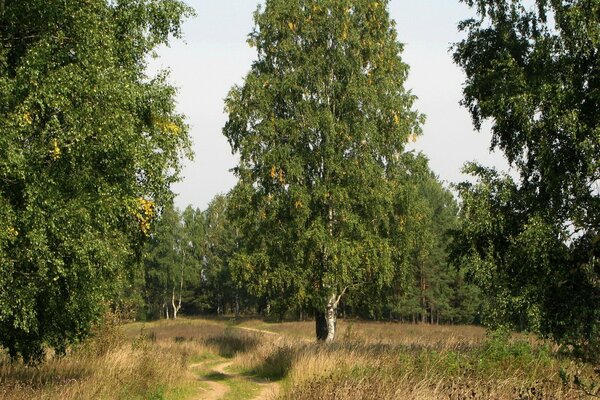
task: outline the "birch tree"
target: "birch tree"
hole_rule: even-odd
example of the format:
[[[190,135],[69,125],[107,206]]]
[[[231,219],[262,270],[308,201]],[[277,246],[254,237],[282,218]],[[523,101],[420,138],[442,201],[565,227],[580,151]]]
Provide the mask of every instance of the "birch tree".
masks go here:
[[[145,74],[146,58],[157,46],[167,43],[171,35],[179,36],[182,19],[192,11],[178,0],[139,1],[121,0],[28,1],[1,1],[0,7],[0,271],[0,343],[14,358],[20,355],[29,363],[42,359],[47,345],[63,353],[69,344],[83,339],[110,299],[115,286],[126,277],[128,268],[136,263],[141,247],[151,230],[154,215],[172,196],[168,185],[177,180],[181,157],[189,152],[189,139],[183,117],[175,111],[174,90],[167,82],[164,74],[151,78]]]
[[[533,2],[498,0],[467,0],[467,4],[477,10],[477,17],[462,22],[459,27],[467,33],[466,39],[455,45],[454,59],[467,75],[463,104],[469,109],[476,129],[486,120],[492,121],[492,147],[501,150],[519,176],[515,179],[475,164],[467,165],[467,171],[478,178],[478,184],[463,183],[459,188],[463,202],[461,231],[457,236],[455,252],[457,262],[470,266],[472,276],[493,301],[490,308],[494,320],[512,325],[519,321],[529,329],[567,345],[596,360],[600,351],[600,109],[600,0],[537,0]]]
[[[414,96],[404,88],[409,66],[400,59],[402,48],[387,10],[387,1],[359,0],[269,0],[255,13],[255,27],[247,42],[257,50],[257,59],[241,86],[234,86],[225,101],[229,118],[223,132],[241,161],[235,170],[240,182],[234,202],[246,242],[236,261],[238,273],[249,281],[255,293],[267,293],[272,299],[291,298],[315,309],[317,339],[334,341],[338,303],[345,293],[368,283],[380,286],[392,278],[394,247],[389,238],[389,216],[393,201],[394,169],[409,137],[420,134],[421,116],[413,108]]]

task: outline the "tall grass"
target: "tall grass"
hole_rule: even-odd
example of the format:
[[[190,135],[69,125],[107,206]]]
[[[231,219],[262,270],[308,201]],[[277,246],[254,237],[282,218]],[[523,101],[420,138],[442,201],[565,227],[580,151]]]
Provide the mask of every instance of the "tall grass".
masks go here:
[[[185,398],[186,394],[195,392],[195,377],[187,370],[186,365],[190,359],[211,351],[200,342],[187,341],[179,342],[169,339],[157,339],[155,335],[140,331],[136,337],[128,337],[116,326],[109,323],[96,331],[93,339],[73,349],[64,357],[49,356],[45,362],[36,367],[31,367],[18,362],[12,363],[5,353],[0,356],[0,399],[12,400],[51,399],[71,400],[100,399],[144,399]]]
[[[72,351],[64,358],[51,358],[39,368],[29,368],[20,364],[10,364],[5,356],[0,359],[0,399],[188,399],[198,398],[198,379],[186,366],[212,358],[217,362],[224,357],[233,361],[233,369],[251,377],[278,381],[284,386],[277,399],[476,399],[572,399],[591,398],[600,394],[592,382],[599,381],[597,366],[580,363],[562,356],[556,348],[534,338],[504,334],[487,335],[481,328],[346,322],[340,322],[339,340],[332,345],[318,344],[312,338],[312,323],[267,324],[256,320],[248,320],[236,325],[207,320],[180,320],[147,324],[129,324],[121,328],[110,327],[97,334],[94,340]],[[280,332],[276,335],[241,330],[241,326]]]
[[[596,393],[593,388],[566,382],[560,375],[565,373],[592,382],[598,378],[592,366],[561,358],[556,349],[533,338],[503,334],[484,335],[467,328],[465,333],[462,328],[423,326],[402,326],[395,329],[404,331],[404,336],[395,338],[383,329],[388,327],[381,323],[379,332],[376,324],[362,324],[357,327],[345,330],[338,342],[332,345],[317,344],[295,339],[281,339],[274,341],[268,337],[251,352],[238,354],[236,358],[238,365],[249,373],[272,379],[282,379],[286,388],[280,399],[437,399],[580,399],[591,393]],[[456,329],[457,336],[447,335]]]

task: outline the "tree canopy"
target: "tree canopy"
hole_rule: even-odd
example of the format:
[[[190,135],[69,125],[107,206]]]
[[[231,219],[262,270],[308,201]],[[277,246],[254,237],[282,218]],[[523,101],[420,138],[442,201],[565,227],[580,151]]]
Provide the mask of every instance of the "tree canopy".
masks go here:
[[[14,357],[21,354],[27,362],[41,357],[43,346],[47,345],[61,352],[68,344],[84,337],[118,284],[127,276],[151,227],[153,218],[171,196],[169,185],[177,179],[181,156],[189,154],[189,139],[183,117],[176,113],[173,100],[175,91],[167,82],[165,73],[149,78],[145,73],[147,57],[158,45],[166,43],[170,35],[179,36],[182,18],[193,12],[179,0],[119,0],[11,1],[0,1],[0,196],[0,342]]]
[[[501,150],[519,176],[516,182],[509,176],[474,164],[468,165],[466,170],[479,178],[478,184],[462,184],[459,188],[463,202],[462,212],[463,224],[456,241],[455,254],[458,262],[470,265],[473,277],[493,297],[491,310],[502,321],[520,325],[577,348],[594,348],[597,355],[600,335],[600,174],[600,91],[600,2],[595,0],[553,1],[539,0],[528,9],[522,1],[490,0],[464,1],[477,10],[478,17],[461,22],[460,28],[467,33],[467,38],[455,46],[454,58],[467,75],[463,103],[469,110],[478,129],[484,120],[492,121],[492,147]]]
[[[242,230],[255,233],[247,242],[237,261],[241,274],[252,277],[257,291],[268,291],[273,297],[291,296],[317,309],[318,337],[332,341],[334,334],[336,309],[341,295],[351,288],[368,283],[377,283],[379,287],[391,279],[395,250],[389,238],[390,215],[395,183],[392,174],[410,136],[419,134],[422,118],[413,108],[414,96],[403,87],[409,69],[400,57],[402,49],[387,10],[387,1],[347,0],[303,1],[269,0],[255,15],[256,26],[249,39],[249,45],[256,47],[258,57],[242,86],[233,87],[225,102],[229,118],[223,132],[241,159],[236,171],[240,179],[239,196],[235,206],[240,208]]]

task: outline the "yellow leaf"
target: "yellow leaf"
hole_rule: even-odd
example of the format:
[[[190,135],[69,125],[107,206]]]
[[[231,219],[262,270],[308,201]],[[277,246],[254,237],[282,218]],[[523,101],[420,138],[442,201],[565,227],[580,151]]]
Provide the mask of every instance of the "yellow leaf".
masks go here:
[[[296,30],[296,24],[290,21],[289,23],[288,21],[288,26],[291,31],[295,32]]]
[[[58,141],[55,137],[53,140],[52,138],[52,148],[50,153],[53,160],[55,161],[61,158],[61,150],[59,146],[58,145]]]
[[[33,121],[32,117],[31,116],[28,112],[25,112],[22,117],[22,119],[25,125],[31,125]]]
[[[174,135],[178,135],[181,131],[181,129],[175,122],[161,118],[153,118],[153,123],[156,128],[163,132],[165,132]]]
[[[179,126],[172,122],[170,122],[165,125],[165,129],[167,132],[172,134],[175,135],[179,134],[181,132],[181,128]]]
[[[147,236],[150,234],[150,226],[151,221],[155,215],[155,205],[153,201],[145,199],[140,197],[136,199],[137,206],[137,210],[133,212],[134,217],[138,220],[139,227],[143,234]]]
[[[270,173],[271,178],[274,179],[277,175],[277,171],[275,166],[272,166]]]

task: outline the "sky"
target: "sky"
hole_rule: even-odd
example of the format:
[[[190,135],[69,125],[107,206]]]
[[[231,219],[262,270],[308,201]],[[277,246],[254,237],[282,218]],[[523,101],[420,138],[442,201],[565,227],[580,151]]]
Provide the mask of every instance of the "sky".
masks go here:
[[[150,73],[162,69],[170,69],[170,82],[178,89],[177,102],[179,111],[187,116],[195,154],[194,160],[185,162],[182,181],[172,187],[176,195],[176,206],[182,209],[189,205],[203,210],[215,195],[229,191],[237,181],[230,171],[237,161],[221,131],[228,117],[224,112],[223,101],[233,84],[241,84],[255,57],[255,50],[249,47],[246,40],[253,27],[253,14],[258,4],[258,0],[187,0],[188,4],[196,10],[197,16],[186,21],[183,28],[184,41],[173,40],[170,46],[159,49],[159,58],[150,62]],[[449,184],[469,179],[460,172],[465,162],[473,161],[507,171],[508,167],[500,153],[489,153],[491,135],[486,127],[480,132],[474,132],[469,114],[460,104],[464,74],[454,63],[448,48],[464,36],[455,29],[460,20],[473,16],[472,10],[457,0],[391,0],[389,4],[390,16],[395,20],[399,41],[406,45],[401,58],[411,67],[406,87],[418,97],[415,107],[427,116],[422,135],[412,147],[428,156],[432,170],[443,181]]]

